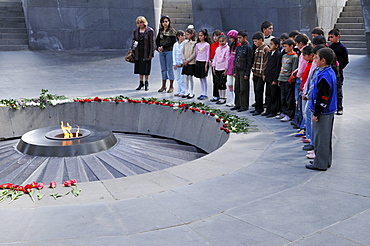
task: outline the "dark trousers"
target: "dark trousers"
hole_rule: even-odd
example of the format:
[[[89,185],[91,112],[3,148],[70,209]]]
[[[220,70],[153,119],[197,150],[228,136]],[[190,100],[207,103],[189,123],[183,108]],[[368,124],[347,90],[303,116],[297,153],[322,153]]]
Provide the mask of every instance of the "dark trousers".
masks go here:
[[[216,70],[214,75],[213,75],[215,79],[217,88],[217,90],[224,90],[228,89],[226,87],[227,79],[226,75],[224,75],[225,70],[219,71]]]
[[[272,82],[266,82],[266,111],[274,115],[275,115],[282,110],[280,108],[281,101],[280,97],[281,95],[280,88],[277,84],[273,85]]]
[[[320,169],[327,169],[332,163],[332,134],[333,130],[334,114],[327,115],[319,115],[319,118],[318,122],[313,121],[314,135],[315,143],[314,141],[315,157],[313,164],[316,167]]]
[[[344,78],[343,73],[343,71],[340,71],[338,76],[337,77],[337,109],[338,111],[342,111],[343,109],[343,92],[342,90]]]
[[[281,94],[281,105],[282,113],[289,116],[290,118],[294,118],[295,110],[295,83],[283,82],[281,80],[280,84]]]
[[[238,107],[242,107],[246,109],[250,108],[249,107],[249,98],[250,88],[249,79],[245,81],[244,77],[245,71],[243,70],[236,70],[235,85],[234,89],[235,95],[235,106]]]
[[[263,77],[255,76],[253,76],[253,80],[255,96],[255,100],[256,104],[255,107],[255,111],[259,112],[263,112],[263,101],[264,87],[265,83],[263,79]]]
[[[215,97],[219,98],[219,93],[218,88],[216,74],[215,76],[212,72],[213,78],[213,97]]]

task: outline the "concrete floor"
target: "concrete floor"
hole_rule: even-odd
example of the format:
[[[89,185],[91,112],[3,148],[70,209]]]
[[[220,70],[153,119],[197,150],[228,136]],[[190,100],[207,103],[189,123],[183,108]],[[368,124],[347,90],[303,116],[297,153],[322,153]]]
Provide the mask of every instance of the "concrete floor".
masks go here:
[[[4,221],[0,225],[0,245],[203,245],[370,245],[370,229],[368,225],[370,218],[370,143],[369,139],[370,107],[368,101],[370,90],[368,75],[370,70],[370,56],[350,56],[350,63],[345,70],[344,93],[344,115],[335,117],[333,166],[327,172],[317,172],[303,168],[308,162],[299,139],[294,137],[295,132],[289,124],[257,116],[253,117],[249,112],[237,113],[252,120],[260,131],[246,134],[231,134],[229,141],[218,150],[202,158],[176,167],[145,175],[102,182],[83,183],[79,186],[83,191],[78,199],[71,196],[59,200],[47,199],[33,203],[25,197],[11,204],[0,203],[0,218]],[[125,61],[123,51],[99,51],[37,52],[0,52],[0,98],[38,97],[42,89],[49,89],[50,93],[73,97],[123,95],[135,98],[152,97],[175,99],[172,94],[156,92],[161,82],[158,56],[153,61],[151,81],[151,88],[148,92],[135,90],[139,79],[132,74],[133,66]],[[200,86],[196,78],[195,93],[199,96]],[[225,110],[229,109],[225,105],[220,107]]]

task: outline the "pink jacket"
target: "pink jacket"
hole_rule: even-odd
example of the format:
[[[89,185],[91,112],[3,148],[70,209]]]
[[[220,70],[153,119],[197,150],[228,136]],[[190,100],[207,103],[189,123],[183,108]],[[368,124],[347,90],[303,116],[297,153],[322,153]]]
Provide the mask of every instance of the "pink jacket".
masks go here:
[[[227,44],[223,46],[220,46],[216,49],[215,56],[213,60],[212,65],[217,71],[223,71],[228,69],[228,64],[230,53],[230,49],[228,45]]]

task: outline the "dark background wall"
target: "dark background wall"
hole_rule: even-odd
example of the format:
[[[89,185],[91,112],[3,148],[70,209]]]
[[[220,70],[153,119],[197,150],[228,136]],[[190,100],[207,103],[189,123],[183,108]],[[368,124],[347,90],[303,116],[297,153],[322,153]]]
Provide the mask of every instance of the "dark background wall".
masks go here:
[[[220,0],[193,0],[193,9],[194,23],[197,30],[201,28],[208,28],[211,32],[215,29],[219,29],[226,32],[231,29],[241,30],[242,29],[247,29],[250,38],[255,31],[260,31],[260,26],[263,21],[268,20],[274,24],[274,36],[280,36],[280,34],[294,30],[298,30],[309,35],[311,29],[317,26],[318,21],[317,14],[316,1],[308,0]]]
[[[31,50],[47,49],[49,50],[92,49],[118,49],[127,48],[132,38],[132,32],[136,25],[135,21],[137,16],[142,15],[146,17],[150,26],[154,28],[154,17],[155,1],[151,0],[45,0],[23,0],[25,14],[27,26],[29,33],[29,45]]]

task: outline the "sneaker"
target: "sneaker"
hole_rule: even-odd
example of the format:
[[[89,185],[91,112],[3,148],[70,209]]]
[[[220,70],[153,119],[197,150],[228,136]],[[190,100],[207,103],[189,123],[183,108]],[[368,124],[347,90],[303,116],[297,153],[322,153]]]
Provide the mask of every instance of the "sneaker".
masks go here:
[[[199,100],[203,100],[203,95],[201,95],[196,98]]]
[[[229,107],[234,107],[236,105],[232,102],[228,102],[230,103],[224,104]]]
[[[343,110],[338,110],[336,114],[339,115],[343,115]]]
[[[282,122],[286,122],[290,121],[290,117],[286,115],[284,117],[279,120]]]
[[[314,150],[309,150],[311,151],[307,151],[307,155],[308,154],[314,153]]]
[[[296,134],[295,133],[295,137],[300,137],[305,136],[305,130],[303,129],[301,130]]]
[[[315,153],[313,152],[311,153],[306,155],[307,158],[310,159],[315,159]]]
[[[301,141],[304,143],[310,143],[312,141],[308,138],[304,139]]]
[[[215,102],[219,101],[219,98],[217,97],[212,97],[214,98],[210,99],[211,102]]]
[[[282,113],[281,114],[276,116],[275,118],[277,119],[281,119],[285,117],[286,115]]]
[[[225,104],[226,103],[226,99],[225,98],[221,98],[215,103],[218,104]]]

